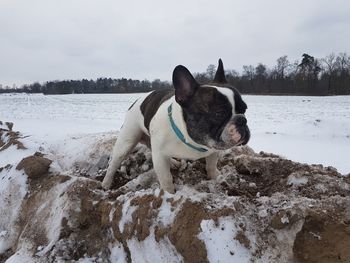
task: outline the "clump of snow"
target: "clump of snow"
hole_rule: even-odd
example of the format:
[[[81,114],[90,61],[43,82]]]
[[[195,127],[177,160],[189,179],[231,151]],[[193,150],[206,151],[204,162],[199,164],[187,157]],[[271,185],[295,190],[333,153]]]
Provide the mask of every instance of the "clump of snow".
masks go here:
[[[234,239],[235,236],[237,236],[238,230],[234,223],[233,219],[227,218],[220,218],[219,224],[220,225],[216,226],[214,220],[203,220],[201,223],[201,231],[198,236],[205,244],[207,250],[209,262],[251,262],[252,256],[250,250],[242,245],[238,240]]]
[[[289,222],[289,219],[287,215],[283,215],[285,216],[281,217],[281,223],[286,224],[290,223]]]
[[[293,173],[289,175],[287,183],[288,185],[299,186],[304,185],[308,183],[308,178],[305,176],[301,176],[301,175],[297,173]]]
[[[116,243],[110,244],[109,248],[111,252],[110,257],[109,259],[111,263],[123,263],[127,262],[127,257],[124,249],[122,244],[118,242],[114,242]]]
[[[133,206],[130,205],[131,199],[128,199],[123,206],[122,212],[122,216],[120,221],[119,224],[119,228],[122,233],[123,233],[125,224],[126,224],[132,221],[132,214],[135,212],[136,208],[137,207]]]
[[[169,240],[170,239],[165,238],[157,242],[155,238],[154,231],[151,231],[151,234],[144,240],[140,242],[135,237],[127,241],[128,246],[131,252],[132,250],[131,257],[131,262],[170,262],[179,263],[184,261],[181,255],[176,250],[176,249]]]

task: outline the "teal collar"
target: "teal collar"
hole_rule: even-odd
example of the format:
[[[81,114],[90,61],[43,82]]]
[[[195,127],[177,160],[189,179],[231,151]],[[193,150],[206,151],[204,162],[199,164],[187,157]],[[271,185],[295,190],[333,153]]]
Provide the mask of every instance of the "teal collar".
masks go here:
[[[173,118],[172,115],[172,104],[170,104],[170,105],[168,108],[168,115],[171,126],[174,132],[179,139],[185,144],[191,148],[196,150],[200,152],[207,152],[208,150],[204,148],[194,146],[193,144],[186,142],[186,140],[183,134],[180,130],[175,123]]]

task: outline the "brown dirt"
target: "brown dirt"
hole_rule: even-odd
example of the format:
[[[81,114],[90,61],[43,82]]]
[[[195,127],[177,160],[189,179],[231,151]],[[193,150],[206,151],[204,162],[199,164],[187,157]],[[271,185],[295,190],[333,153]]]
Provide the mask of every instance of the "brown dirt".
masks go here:
[[[25,173],[27,174],[29,178],[34,179],[36,179],[44,175],[48,172],[50,165],[52,161],[46,158],[40,153],[36,153],[32,156],[26,157],[22,159],[15,169],[20,170],[24,169]]]
[[[4,129],[4,127],[0,127],[0,146],[0,151],[6,150],[8,148],[12,145],[18,146],[17,147],[17,149],[26,149],[26,148],[20,140],[18,140],[22,138],[21,133],[12,131],[13,125],[13,123],[11,122],[7,122],[3,123],[3,122],[0,121],[0,125],[4,125],[5,124],[7,127],[7,129]],[[1,138],[1,137],[4,136],[8,139],[5,141],[4,142]]]
[[[211,211],[206,211],[201,203],[194,203],[188,200],[179,200],[175,201],[170,198],[165,201],[180,208],[171,226],[163,227],[154,220],[157,216],[159,207],[162,205],[162,199],[163,191],[159,196],[147,195],[133,198],[130,203],[131,206],[135,206],[136,208],[132,215],[132,221],[128,223],[124,226],[124,231],[121,233],[118,225],[122,215],[122,205],[118,204],[115,210],[112,222],[112,226],[114,234],[118,241],[122,243],[126,251],[126,241],[134,237],[141,241],[145,240],[150,234],[152,226],[155,226],[154,231],[157,243],[166,236],[184,258],[184,262],[208,262],[207,259],[206,249],[204,243],[197,237],[200,231],[200,224],[202,220],[211,219],[218,222],[218,218],[224,216],[231,216],[234,212],[232,208],[214,209]],[[247,245],[248,240],[244,240],[242,236],[241,241]],[[130,260],[130,252],[128,252]]]
[[[323,196],[336,195],[346,196],[350,194],[349,189],[342,189],[338,187],[340,181],[344,181],[348,179],[340,175],[334,168],[330,167],[325,168],[321,165],[309,165],[298,163],[270,154],[263,153],[259,154],[252,154],[246,155],[238,152],[238,154],[233,151],[231,155],[224,155],[219,162],[219,167],[231,166],[234,167],[229,178],[234,178],[231,180],[226,180],[221,183],[221,187],[222,191],[226,192],[228,196],[245,196],[251,199],[256,199],[257,196],[267,196],[271,197],[274,193],[288,193],[298,191],[299,195],[311,198],[319,198]],[[295,173],[308,178],[308,184],[295,188],[288,184],[288,177]],[[328,186],[325,192],[318,191],[317,187],[317,183],[322,183],[327,181]],[[329,184],[330,180],[333,183]]]
[[[239,241],[240,243],[248,249],[252,248],[251,247],[250,241],[245,234],[246,233],[242,230],[239,230],[236,235],[235,239]]]
[[[123,234],[128,240],[134,236],[136,236],[140,242],[146,239],[145,238],[149,236],[150,232],[150,228],[153,223],[153,219],[157,213],[157,210],[160,206],[162,202],[161,196],[157,197],[153,195],[143,195],[145,196],[135,198],[131,200],[130,205],[138,208],[133,212],[132,217],[132,221],[125,225],[124,229]]]
[[[204,244],[197,236],[200,231],[200,222],[205,219],[213,219],[218,226],[219,217],[230,216],[236,220],[242,213],[246,213],[253,204],[259,204],[258,200],[259,196],[266,196],[270,198],[277,193],[288,196],[285,202],[293,196],[321,199],[331,196],[345,196],[350,194],[349,188],[339,187],[348,180],[329,167],[318,165],[311,166],[293,162],[272,154],[263,153],[257,154],[253,152],[246,146],[223,155],[219,162],[219,168],[226,171],[224,180],[216,182],[216,189],[228,196],[239,196],[241,201],[232,203],[232,207],[208,210],[204,209],[206,203],[195,203],[183,199],[175,201],[171,198],[165,200],[173,206],[172,210],[181,205],[173,223],[166,228],[154,221],[157,215],[157,210],[162,201],[153,195],[138,197],[132,200],[130,204],[137,207],[132,216],[132,222],[126,225],[122,234],[114,222],[114,232],[117,238],[123,245],[130,261],[130,255],[125,240],[136,236],[140,242],[150,235],[151,227],[154,226],[155,237],[158,242],[163,238],[167,237],[183,257],[185,262],[207,262],[206,250]],[[271,208],[265,220],[259,218],[255,215],[251,215],[249,220],[253,220],[261,239],[254,253],[258,257],[262,256],[264,251],[270,246],[277,248],[281,245],[271,237],[273,231],[294,231],[295,224],[303,219],[305,214],[317,208],[310,207],[304,210],[297,206],[285,209],[281,207]],[[174,177],[175,183],[191,186],[199,191],[206,192],[211,192],[206,185],[212,182],[205,179],[205,164],[203,160],[192,162],[183,170],[172,170]],[[143,151],[135,154],[140,157],[132,156],[126,164],[128,172],[146,162]],[[246,234],[247,228],[243,225],[235,237],[242,245],[251,250],[252,246]],[[308,182],[300,186],[288,185],[288,178],[294,173],[308,178]],[[116,189],[132,179],[126,174],[122,174],[115,185]],[[120,221],[122,205],[115,213],[114,220]],[[326,184],[327,191],[318,191],[316,184]],[[280,253],[276,258],[283,258]],[[323,206],[321,202],[317,209]],[[276,262],[274,258],[271,262]]]
[[[0,254],[0,263],[5,263],[9,257],[13,255],[13,251],[10,249],[4,252],[5,253]]]
[[[20,240],[31,240],[31,247],[33,254],[37,252],[36,249],[40,246],[45,246],[48,244],[47,231],[47,221],[52,211],[52,207],[54,202],[62,197],[56,187],[63,183],[67,182],[72,177],[60,175],[49,175],[51,176],[40,177],[29,181],[29,190],[21,206],[21,212],[16,223],[19,235],[17,243],[22,241]],[[67,219],[62,219],[62,232],[60,235],[61,239],[65,236],[64,232],[66,231]]]
[[[101,194],[95,191],[100,185],[95,181],[84,179],[80,179],[73,181],[71,177],[58,175],[44,177],[40,180],[34,180],[30,185],[32,190],[31,193],[23,203],[21,216],[18,225],[22,226],[21,235],[21,239],[30,240],[35,244],[33,254],[37,246],[45,246],[48,244],[47,233],[47,221],[51,214],[53,205],[58,199],[66,205],[58,209],[63,209],[68,216],[61,219],[61,227],[59,234],[59,240],[47,255],[51,262],[56,262],[57,258],[68,261],[75,260],[89,256],[95,256],[99,254],[102,257],[107,258],[109,254],[108,244],[114,240],[108,234],[108,228],[110,227],[109,214],[112,208],[111,204],[102,198]],[[67,183],[67,189],[62,192],[58,191],[61,183]],[[45,204],[45,208],[37,209],[38,204]]]
[[[285,228],[291,226],[299,220],[300,220],[300,216],[297,214],[292,214],[292,212],[287,210],[281,210],[272,216],[272,217],[269,224],[272,228],[280,230]]]
[[[112,222],[111,221],[114,236],[123,246],[125,253],[126,251],[127,257],[127,262],[130,263],[131,261],[131,256],[130,251],[127,245],[127,240],[121,232],[118,225],[121,219],[122,215],[122,210],[123,206],[121,203],[117,202],[114,207],[115,209],[115,211],[113,215]]]
[[[200,225],[201,221],[207,217],[206,212],[201,204],[187,201],[183,205],[181,211],[177,215],[169,231],[168,235],[169,239],[176,248],[179,253],[183,256],[185,262],[201,263],[208,262],[206,249],[203,241],[199,240],[197,236],[200,231]]]
[[[343,221],[330,216],[324,213],[312,213],[306,217],[301,231],[298,233],[294,242],[293,250],[297,262],[302,263],[333,263],[337,262],[341,263],[350,262],[350,221]]]
[[[46,225],[45,220],[49,215],[51,211],[50,203],[52,204],[52,199],[48,198],[52,192],[55,186],[66,181],[71,178],[64,176],[58,176],[43,177],[46,179],[40,181],[36,180],[31,181],[29,188],[31,189],[27,195],[22,203],[21,208],[21,212],[19,217],[16,223],[17,223],[18,232],[20,233],[20,239],[25,240],[27,239],[32,241],[36,246],[45,246],[48,241],[45,226]],[[46,203],[47,206],[39,211],[38,210],[38,206]]]
[[[112,242],[112,238],[108,236],[108,227],[110,227],[109,214],[112,208],[111,204],[105,200],[101,200],[101,196],[90,190],[88,190],[96,187],[96,183],[92,182],[74,183],[67,194],[71,200],[80,200],[80,208],[79,212],[71,210],[70,217],[75,218],[72,225],[72,219],[68,219],[70,224],[65,223],[62,219],[61,241],[60,242],[66,246],[58,247],[55,251],[55,256],[63,257],[67,260],[77,260],[87,255],[92,256],[96,255],[100,253],[101,257],[107,257],[109,253],[108,247],[108,243]],[[93,202],[98,199],[100,200],[97,204]]]
[[[235,216],[236,212],[234,209],[227,207],[225,207],[220,209],[212,211],[211,211],[210,215],[210,219],[213,219],[215,223],[216,226],[220,225],[219,224],[219,218],[222,217],[232,216],[233,217]]]

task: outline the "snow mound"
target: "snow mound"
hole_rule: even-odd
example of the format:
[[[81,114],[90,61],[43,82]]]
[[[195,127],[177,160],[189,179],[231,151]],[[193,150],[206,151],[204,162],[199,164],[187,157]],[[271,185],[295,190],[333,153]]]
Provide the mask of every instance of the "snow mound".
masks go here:
[[[16,158],[8,158],[9,163],[0,167],[0,262],[111,262],[328,262],[346,262],[350,256],[348,245],[350,241],[350,181],[348,176],[341,175],[334,168],[296,163],[273,154],[255,152],[248,147],[240,147],[222,152],[218,166],[221,174],[216,180],[207,180],[205,174],[205,164],[204,160],[192,161],[179,160],[177,168],[172,170],[176,187],[176,194],[170,194],[160,190],[152,165],[150,150],[139,144],[124,162],[114,181],[113,190],[103,191],[100,182],[104,176],[110,150],[116,139],[111,133],[103,133],[67,138],[62,142],[42,148],[40,153],[36,153],[38,146],[27,150],[16,148],[19,156],[29,153],[22,162]],[[9,127],[0,126],[1,138],[7,138],[12,131]],[[18,132],[17,139],[24,147],[33,146]],[[9,147],[2,151],[12,156],[14,148]]]

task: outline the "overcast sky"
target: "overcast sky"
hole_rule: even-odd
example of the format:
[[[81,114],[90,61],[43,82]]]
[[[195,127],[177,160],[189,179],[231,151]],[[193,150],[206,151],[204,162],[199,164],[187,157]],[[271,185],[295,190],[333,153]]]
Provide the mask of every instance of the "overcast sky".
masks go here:
[[[183,64],[192,72],[204,72],[209,64],[216,64],[218,57],[222,58],[226,69],[234,69],[241,71],[243,65],[255,65],[260,62],[272,67],[279,56],[288,55],[290,60],[300,59],[305,52],[316,57],[323,57],[333,52],[350,52],[350,1],[346,0],[274,0],[227,0],[223,1],[217,0],[175,0],[171,1],[159,0],[138,1],[134,0],[60,0],[56,1],[44,0],[0,0],[0,83],[7,85],[29,83],[37,81],[107,77],[117,78],[122,77],[152,80],[156,78],[170,81],[173,68],[178,64]]]

